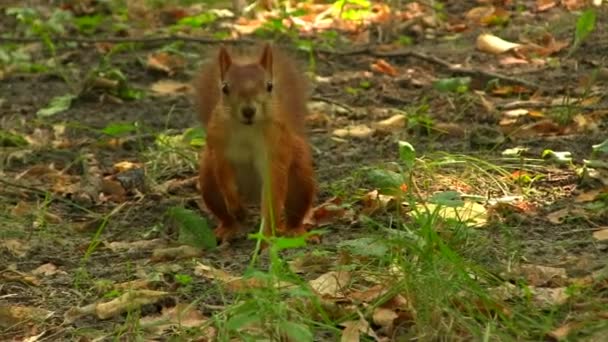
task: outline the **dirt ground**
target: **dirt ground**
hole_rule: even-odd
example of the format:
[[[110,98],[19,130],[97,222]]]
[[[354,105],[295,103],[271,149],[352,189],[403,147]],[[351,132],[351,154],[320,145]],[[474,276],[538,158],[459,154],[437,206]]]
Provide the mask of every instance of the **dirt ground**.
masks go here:
[[[368,51],[354,54],[316,53],[317,72],[320,77],[331,77],[330,83],[316,83],[313,93],[314,99],[328,99],[351,108],[326,112],[329,121],[312,121],[310,132],[320,193],[317,202],[321,203],[335,195],[337,188],[341,193],[356,194],[370,188],[355,172],[362,168],[398,159],[397,141],[406,140],[416,147],[419,156],[441,152],[478,156],[489,160],[499,158],[504,149],[520,146],[528,147],[530,155],[539,156],[543,150],[570,151],[576,164],[589,157],[592,146],[607,138],[608,122],[605,117],[594,133],[541,137],[506,138],[501,144],[479,144],[480,137],[500,135],[500,112],[488,114],[482,103],[472,97],[451,97],[437,91],[424,79],[460,76],[434,63],[408,54],[384,58],[406,75],[397,79],[376,73],[361,75],[378,57]],[[49,129],[53,123],[68,123],[65,136],[79,143],[67,148],[37,148],[24,155],[11,154],[14,150],[3,152],[0,176],[8,181],[35,165],[49,165],[73,175],[84,174],[82,158],[87,153],[93,154],[103,174],[110,174],[114,164],[121,161],[146,162],[135,146],[109,147],[99,143],[101,129],[114,122],[139,122],[148,132],[181,131],[199,124],[192,103],[188,96],[152,97],[118,103],[102,99],[97,92],[75,100],[70,109],[45,120],[37,119],[36,112],[52,98],[70,92],[70,86],[56,75],[13,73],[0,81],[0,129],[31,135],[38,129]],[[45,340],[76,340],[90,330],[111,331],[123,316],[103,321],[92,318],[79,319],[71,328],[60,328],[62,317],[68,308],[94,302],[98,295],[91,283],[102,278],[117,283],[132,280],[137,272],[151,272],[150,253],[113,252],[106,248],[97,248],[85,262],[83,257],[96,230],[76,230],[74,226],[87,220],[87,213],[60,201],[53,201],[48,210],[62,218],[60,223],[37,227],[26,219],[0,219],[0,238],[27,237],[28,249],[24,258],[0,248],[0,264],[5,273],[14,266],[18,272],[26,273],[43,264],[51,263],[64,271],[38,285],[3,280],[0,286],[0,302],[43,307],[57,314],[46,324],[52,333]],[[486,229],[488,241],[496,255],[487,262],[508,256],[508,250],[515,244],[522,256],[531,262],[563,267],[574,274],[586,274],[606,265],[608,247],[593,241],[590,233],[594,228],[608,225],[608,213],[553,225],[545,215],[574,205],[573,197],[586,190],[570,167],[554,167],[534,187],[531,198],[541,208],[537,216],[514,216],[502,226],[491,226]],[[608,47],[608,24],[600,19],[596,30],[568,62],[557,68],[498,64],[495,59],[474,49],[474,42],[481,29],[470,31],[455,41],[438,43],[431,39],[416,40],[415,51],[452,63],[463,63],[475,69],[485,69],[537,84],[557,97],[572,94],[582,76],[591,74],[600,64],[605,66]],[[180,204],[197,211],[198,193],[193,186],[172,195],[131,198],[123,209],[113,216],[99,238],[102,242],[133,241],[158,237],[172,241],[175,232],[163,229],[163,213],[170,206]],[[405,129],[395,132],[378,132],[363,138],[334,139],[332,131],[348,125],[369,124],[391,117],[393,109],[411,110],[423,103],[428,104],[428,114],[434,121],[456,127],[444,134],[427,134],[415,129]],[[167,75],[142,68],[141,62],[156,46],[148,44],[114,56],[112,63],[123,71],[131,86],[145,88]],[[33,203],[43,203],[48,185],[43,179],[30,179],[12,184],[0,184],[2,217],[22,200]],[[228,249],[204,254],[200,261],[230,272],[241,273],[248,264],[255,242],[241,239]],[[89,43],[72,48],[62,47],[58,53],[65,63],[75,62],[80,66],[76,79],[82,78],[98,62],[99,54]],[[333,251],[338,241],[368,234],[369,228],[357,221],[353,224],[332,223],[321,245],[306,248]],[[184,296],[205,295],[199,309],[208,316],[214,313],[213,305],[223,305],[227,298],[207,280],[196,279],[195,289]],[[551,13],[544,22],[547,27],[573,27],[575,19],[568,13]],[[530,28],[525,17],[502,32],[505,39],[514,38]],[[109,202],[82,205],[97,213],[110,213],[117,205]],[[182,50],[204,56],[210,46],[189,42]],[[186,83],[196,72],[196,65],[189,65],[173,78]],[[358,87],[363,79],[373,85],[363,92],[351,94],[343,90],[348,87]],[[172,264],[184,273],[191,273],[190,261],[177,261]],[[158,289],[170,289],[175,286],[173,279],[158,279]],[[16,327],[0,334],[6,341],[20,335]],[[165,178],[187,178],[196,175],[192,169]],[[562,28],[555,38],[569,41],[571,32]],[[11,18],[0,15],[0,21],[5,29]],[[467,10],[454,5],[447,11],[462,12]],[[144,137],[142,143],[152,145],[154,137]],[[306,54],[297,51],[296,56],[305,62]],[[156,311],[158,306],[145,306],[143,310]],[[608,100],[605,96],[598,106],[608,106]],[[508,103],[496,95],[494,103]],[[179,300],[190,302],[196,299],[186,297]],[[605,88],[607,79],[598,83]]]

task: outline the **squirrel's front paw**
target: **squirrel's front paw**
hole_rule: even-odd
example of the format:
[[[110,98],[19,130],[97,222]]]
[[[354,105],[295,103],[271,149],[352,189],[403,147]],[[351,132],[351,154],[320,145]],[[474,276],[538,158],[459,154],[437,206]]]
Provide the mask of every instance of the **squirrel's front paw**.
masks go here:
[[[226,243],[234,239],[238,233],[239,231],[238,227],[235,225],[230,225],[220,224],[219,226],[215,228],[214,233],[218,241],[222,244]]]

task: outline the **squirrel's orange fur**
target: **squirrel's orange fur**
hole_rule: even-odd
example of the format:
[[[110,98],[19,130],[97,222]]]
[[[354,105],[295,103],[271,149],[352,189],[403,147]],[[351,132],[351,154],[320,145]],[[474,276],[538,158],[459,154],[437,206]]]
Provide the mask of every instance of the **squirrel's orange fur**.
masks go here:
[[[261,205],[265,224],[264,233],[270,236],[273,225],[281,233],[295,235],[305,233],[302,222],[314,200],[316,188],[314,178],[312,158],[304,128],[304,119],[308,112],[306,104],[308,95],[307,83],[290,59],[267,44],[258,55],[249,50],[237,55],[222,46],[215,57],[203,67],[197,82],[196,92],[200,117],[207,133],[207,141],[201,157],[200,172],[200,182],[204,202],[207,208],[220,222],[214,232],[219,240],[226,241],[234,237],[245,215],[244,204],[253,202]]]

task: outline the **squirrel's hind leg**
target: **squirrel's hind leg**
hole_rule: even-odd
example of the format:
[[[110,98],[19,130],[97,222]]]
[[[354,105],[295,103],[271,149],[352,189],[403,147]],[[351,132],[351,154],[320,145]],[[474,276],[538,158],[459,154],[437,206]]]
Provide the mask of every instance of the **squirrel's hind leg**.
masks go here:
[[[206,150],[201,157],[199,180],[201,188],[203,201],[206,207],[216,218],[220,222],[214,231],[216,238],[222,243],[227,242],[237,236],[240,231],[240,222],[244,221],[246,214],[246,210],[238,203],[233,203],[234,209],[230,210],[227,206],[224,196],[225,187],[220,186],[215,172],[213,166],[214,165],[211,154]]]
[[[316,192],[316,185],[315,181],[311,155],[304,144],[299,144],[297,153],[289,170],[288,183],[288,189],[285,204],[286,234],[294,236],[305,234],[307,231],[303,224],[303,220],[312,206]],[[320,237],[313,235],[310,239],[311,242],[320,242]]]

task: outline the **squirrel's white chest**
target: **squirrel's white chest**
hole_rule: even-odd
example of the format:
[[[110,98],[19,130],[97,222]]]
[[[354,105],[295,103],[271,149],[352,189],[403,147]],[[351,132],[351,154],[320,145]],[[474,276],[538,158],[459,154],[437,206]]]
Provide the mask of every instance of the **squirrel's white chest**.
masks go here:
[[[248,201],[257,202],[261,193],[262,179],[262,175],[267,165],[267,152],[263,134],[261,130],[250,127],[239,127],[232,131],[231,137],[227,143],[225,153],[226,158],[232,165],[235,173],[237,186],[238,190],[242,197]]]
[[[266,154],[266,150],[263,133],[261,130],[251,127],[233,127],[230,138],[227,142],[225,153],[226,156],[229,161],[235,164],[254,164],[257,168],[258,160],[265,159]]]

